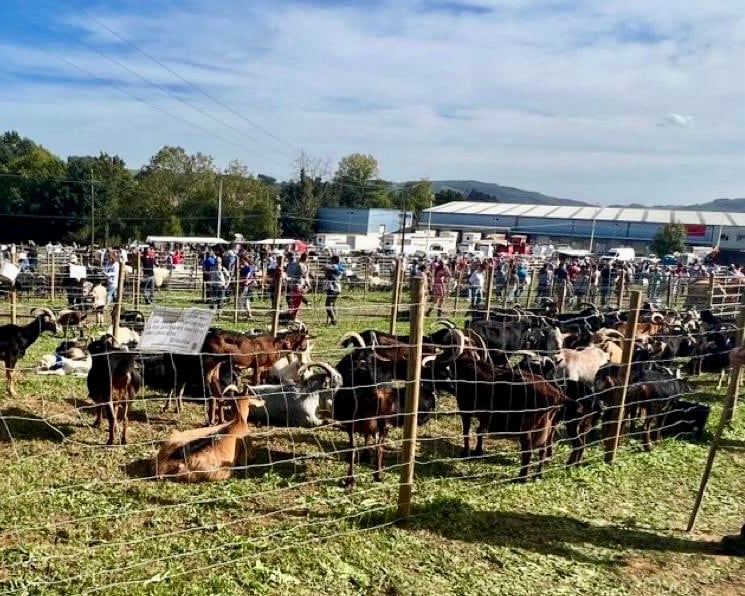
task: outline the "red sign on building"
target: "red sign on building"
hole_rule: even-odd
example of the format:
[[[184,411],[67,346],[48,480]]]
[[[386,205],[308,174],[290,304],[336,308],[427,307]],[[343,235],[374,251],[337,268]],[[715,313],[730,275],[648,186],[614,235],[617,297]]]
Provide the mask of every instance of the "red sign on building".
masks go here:
[[[688,236],[697,237],[702,237],[706,235],[706,230],[707,226],[703,224],[685,224],[686,232]]]

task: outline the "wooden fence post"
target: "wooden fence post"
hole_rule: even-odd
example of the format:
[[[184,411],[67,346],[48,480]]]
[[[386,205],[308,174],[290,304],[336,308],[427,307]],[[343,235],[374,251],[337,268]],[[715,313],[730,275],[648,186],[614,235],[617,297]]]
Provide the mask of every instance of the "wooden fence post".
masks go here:
[[[276,336],[279,326],[279,318],[281,306],[281,302],[283,274],[284,256],[280,254],[277,258],[277,265],[274,274],[274,299],[272,307],[272,321],[271,332],[273,336]]]
[[[495,266],[493,262],[487,266],[486,274],[487,272],[486,285],[485,289],[486,293],[485,309],[486,309],[485,315],[485,319],[488,321],[490,317],[490,313],[492,301],[493,287],[493,282],[495,270]]]
[[[507,269],[507,275],[505,276],[504,289],[504,294],[502,302],[502,307],[506,309],[508,300],[510,285],[510,281],[512,277],[512,264],[510,264]]]
[[[10,292],[10,309],[11,307],[10,318],[11,324],[17,324],[17,291],[15,288],[15,283],[14,283]]]
[[[673,273],[674,272],[670,271],[667,281],[667,302],[668,308],[673,309]]]
[[[140,304],[141,273],[139,253],[136,253],[136,257],[133,261],[133,265],[135,268],[135,272],[133,284],[133,301],[135,310],[139,310]]]
[[[688,532],[692,531],[698,515],[713,466],[714,458],[719,447],[724,429],[732,420],[735,412],[738,389],[741,373],[741,368],[731,370],[727,394],[723,406],[722,414],[710,447],[694,506],[690,516],[687,528]],[[736,346],[743,346],[743,325],[745,325],[745,309],[741,309],[737,320],[736,341]]]
[[[391,314],[389,325],[389,333],[395,334],[398,311],[400,299],[401,288],[403,280],[403,261],[401,257],[397,257],[396,263],[393,288]]]
[[[368,281],[368,266],[367,262],[363,262],[363,273],[364,277],[363,282],[363,302],[367,304]]]
[[[636,290],[631,293],[629,315],[625,330],[625,337],[622,354],[621,386],[612,391],[612,405],[610,409],[611,420],[605,424],[604,434],[605,448],[605,463],[612,463],[615,457],[625,416],[624,411],[630,376],[636,330],[638,323],[642,298],[641,291]]]
[[[119,267],[117,285],[117,293],[116,304],[113,310],[112,317],[112,331],[115,338],[117,337],[120,325],[121,313],[125,285],[126,267],[126,262],[119,259]]]
[[[403,462],[400,474],[397,517],[400,521],[409,517],[410,511],[414,474],[417,431],[417,418],[421,377],[422,346],[426,300],[425,283],[424,278],[413,278],[412,283],[410,314],[410,324],[407,384],[402,449],[402,456]]]
[[[533,272],[528,268],[528,274],[530,277],[530,283],[528,284],[526,298],[526,308],[530,308],[530,302],[533,286],[536,280],[537,274],[537,270],[533,269]]]

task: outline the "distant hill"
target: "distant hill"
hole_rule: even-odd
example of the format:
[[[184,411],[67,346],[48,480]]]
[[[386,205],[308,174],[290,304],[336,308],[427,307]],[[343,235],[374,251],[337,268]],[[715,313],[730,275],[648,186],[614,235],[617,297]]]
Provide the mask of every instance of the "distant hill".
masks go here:
[[[670,209],[699,211],[730,212],[745,212],[745,198],[737,198],[733,199],[721,198],[709,202],[689,205],[658,205],[652,208]],[[628,207],[651,208],[647,206],[635,204],[629,205],[609,205],[612,207]]]
[[[488,202],[493,201],[511,203],[525,203],[539,205],[572,205],[583,206],[589,204],[581,201],[549,196],[536,192],[523,190],[517,188],[504,186],[494,183],[466,180],[440,180],[431,182],[434,193],[444,190],[451,190],[461,193],[467,200]]]

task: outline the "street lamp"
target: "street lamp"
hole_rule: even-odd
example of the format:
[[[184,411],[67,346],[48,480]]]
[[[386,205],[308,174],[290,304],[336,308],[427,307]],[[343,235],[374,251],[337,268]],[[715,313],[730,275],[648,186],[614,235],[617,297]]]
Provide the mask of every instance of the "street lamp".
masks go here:
[[[592,224],[590,241],[589,246],[589,252],[592,254],[595,231],[597,217],[602,208],[603,207],[597,206],[596,210],[593,216]]]

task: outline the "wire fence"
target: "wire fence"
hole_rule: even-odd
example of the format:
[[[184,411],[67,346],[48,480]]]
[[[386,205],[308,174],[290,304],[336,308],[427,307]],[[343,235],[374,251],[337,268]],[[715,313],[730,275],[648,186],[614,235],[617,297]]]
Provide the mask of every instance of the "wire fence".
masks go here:
[[[693,374],[727,372],[730,352],[743,343],[742,303],[728,303],[706,324],[678,307],[646,311],[639,292],[631,291],[631,306],[582,313],[559,308],[552,314],[500,302],[496,288],[490,288],[478,309],[449,295],[447,314],[459,321],[427,329],[424,323],[428,302],[422,279],[403,280],[404,268],[391,268],[392,292],[365,291],[340,308],[347,333],[328,327],[319,332],[321,308],[312,303],[301,313],[309,328],[278,320],[281,294],[263,303],[274,329],[243,332],[220,331],[194,356],[119,350],[110,340],[70,359],[70,344],[54,355],[58,339],[41,338],[16,367],[18,394],[0,412],[0,445],[5,453],[7,482],[0,490],[14,523],[0,529],[3,562],[1,584],[7,590],[92,592],[140,586],[252,561],[306,544],[384,527],[416,514],[417,496],[454,482],[505,484],[547,475],[574,482],[564,467],[591,466],[650,449],[662,438],[702,440],[708,414]],[[169,304],[200,304],[198,289],[173,290]],[[395,335],[397,318],[399,312],[407,312],[404,334]],[[238,349],[220,349],[223,334],[229,334]],[[24,296],[19,304],[30,308],[45,300]],[[111,425],[112,445],[106,447],[106,426]],[[283,355],[286,367],[268,368]],[[184,404],[166,397],[183,392]],[[94,426],[94,416],[102,416],[102,429]],[[616,330],[601,339],[599,328]],[[376,317],[371,327],[365,324],[364,316]],[[222,315],[230,322],[231,312],[227,305]],[[95,340],[102,329],[86,332]],[[560,331],[560,345],[550,343]]]

